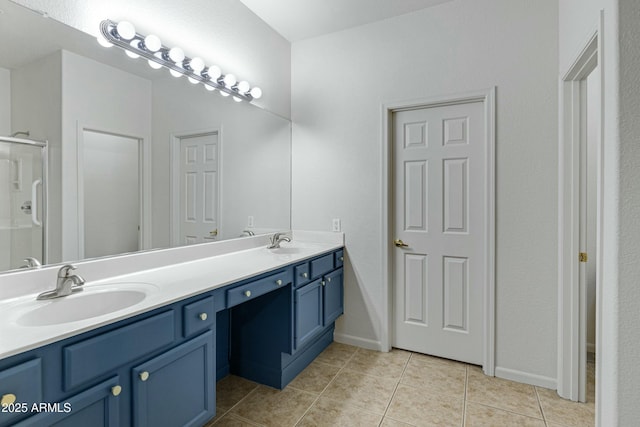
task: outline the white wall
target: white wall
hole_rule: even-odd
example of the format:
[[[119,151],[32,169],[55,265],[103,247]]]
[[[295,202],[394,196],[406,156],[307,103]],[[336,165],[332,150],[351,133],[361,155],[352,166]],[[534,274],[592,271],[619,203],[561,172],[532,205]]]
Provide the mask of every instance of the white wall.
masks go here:
[[[292,44],[293,175],[293,226],[297,229],[330,230],[331,217],[341,217],[346,239],[347,252],[345,314],[337,329],[337,337],[375,344],[380,341],[383,283],[381,265],[381,107],[383,103],[452,94],[497,86],[497,251],[496,270],[497,309],[496,366],[530,382],[555,384],[556,371],[557,173],[557,1],[529,2],[506,0],[459,0],[388,20]]]
[[[187,2],[171,0],[115,0],[103,1],[81,0],[62,0],[53,2],[48,0],[15,0],[20,4],[38,10],[46,11],[50,17],[93,35],[99,34],[99,24],[103,19],[127,20],[133,23],[141,34],[157,34],[166,46],[176,45],[182,47],[189,56],[200,56],[209,63],[217,64],[224,70],[263,88],[264,97],[256,103],[286,117],[290,117],[290,44],[237,0],[191,0]]]
[[[151,172],[151,81],[66,51],[62,51],[62,62],[63,109],[62,118],[62,180],[63,220],[62,225],[64,232],[62,238],[63,260],[79,260],[78,207],[78,143],[79,127],[130,137],[144,140],[143,157],[147,163],[142,167],[146,177],[142,180],[148,186],[147,196],[143,201],[143,207],[148,213],[151,206],[150,194]],[[143,226],[147,226],[149,235],[150,224],[143,222]]]
[[[153,247],[170,247],[170,199],[171,177],[170,172],[172,135],[194,134],[203,131],[220,130],[221,156],[220,178],[222,183],[220,197],[221,211],[219,239],[239,237],[246,228],[249,214],[254,217],[255,227],[285,230],[290,228],[290,213],[291,147],[290,122],[269,112],[244,102],[239,103],[191,84],[185,79],[168,78],[153,81],[153,162],[154,166],[153,179]]]
[[[11,134],[11,94],[10,79],[11,75],[9,69],[0,68],[0,135],[7,136]]]

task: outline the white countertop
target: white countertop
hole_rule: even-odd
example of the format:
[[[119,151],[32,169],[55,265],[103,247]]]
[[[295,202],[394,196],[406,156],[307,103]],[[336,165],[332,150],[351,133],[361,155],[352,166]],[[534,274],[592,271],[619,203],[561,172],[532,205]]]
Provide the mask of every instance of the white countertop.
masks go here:
[[[36,293],[0,300],[0,312],[3,320],[0,324],[0,359],[4,358],[116,322],[238,281],[343,247],[343,237],[334,233],[333,238],[323,238],[320,233],[301,234],[308,239],[303,240],[295,237],[292,243],[282,243],[283,252],[268,250],[263,246],[220,254],[191,261],[176,263],[92,281],[87,277],[83,292],[54,300],[36,301]],[[124,283],[145,283],[153,285],[152,289],[141,302],[120,310],[86,319],[43,326],[24,326],[18,323],[18,319],[26,313],[65,298],[75,298],[108,286],[117,286]]]

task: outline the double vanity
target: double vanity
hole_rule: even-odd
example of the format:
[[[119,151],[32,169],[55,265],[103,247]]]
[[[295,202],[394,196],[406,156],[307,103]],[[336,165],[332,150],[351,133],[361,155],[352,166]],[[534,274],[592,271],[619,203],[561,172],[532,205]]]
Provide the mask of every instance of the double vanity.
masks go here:
[[[2,401],[0,425],[47,426],[59,423],[66,426],[160,426],[202,425],[215,415],[215,381],[231,373],[276,388],[283,388],[332,342],[335,320],[343,313],[343,238],[341,233],[293,233],[293,241],[267,250],[268,236],[259,236],[214,244],[137,254],[114,259],[87,261],[77,264],[77,272],[87,279],[82,291],[51,300],[36,300],[37,295],[55,286],[56,269],[31,275],[33,280],[50,276],[49,284],[26,296],[1,293],[0,308],[4,318],[0,330],[0,394]],[[132,267],[136,261],[148,268],[137,271]],[[102,278],[92,281],[92,271]]]

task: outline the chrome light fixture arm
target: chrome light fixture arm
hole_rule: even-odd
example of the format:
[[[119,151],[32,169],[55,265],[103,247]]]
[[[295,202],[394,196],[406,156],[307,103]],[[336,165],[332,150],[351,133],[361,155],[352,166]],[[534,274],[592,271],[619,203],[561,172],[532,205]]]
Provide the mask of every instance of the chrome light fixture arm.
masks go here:
[[[108,43],[119,47],[132,54],[132,57],[142,57],[151,62],[158,64],[155,68],[163,67],[185,76],[193,83],[201,83],[226,94],[233,96],[236,101],[244,100],[250,102],[262,96],[262,91],[256,87],[251,88],[246,81],[237,82],[233,74],[223,75],[217,66],[206,67],[200,58],[191,58],[183,55],[181,49],[177,48],[181,53],[178,59],[174,61],[170,57],[171,48],[162,45],[156,36],[154,41],[160,46],[156,49],[150,49],[145,44],[146,37],[136,32],[131,24],[127,23],[130,34],[121,35],[118,30],[119,23],[109,20],[105,20],[100,23],[100,33]]]

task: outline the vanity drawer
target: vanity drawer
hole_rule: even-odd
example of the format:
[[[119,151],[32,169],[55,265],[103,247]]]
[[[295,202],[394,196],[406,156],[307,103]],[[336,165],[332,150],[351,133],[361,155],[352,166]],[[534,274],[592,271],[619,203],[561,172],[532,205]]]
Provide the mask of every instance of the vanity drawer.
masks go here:
[[[0,412],[0,426],[12,424],[12,421],[25,416],[24,411],[20,411],[21,407],[17,406],[18,410],[14,409],[13,405],[22,405],[27,404],[30,409],[33,403],[42,402],[42,396],[41,359],[38,358],[15,366],[2,371],[0,371],[0,393],[2,405],[7,405],[5,410]]]
[[[66,392],[73,388],[101,375],[108,373],[129,362],[172,343],[175,339],[175,332],[174,309],[166,312],[78,343],[63,348],[64,388]]]
[[[183,335],[186,337],[193,334],[207,329],[213,326],[216,318],[215,313],[214,298],[210,296],[201,300],[184,306],[183,311]]]
[[[332,253],[313,260],[311,262],[311,279],[315,279],[318,278],[334,269],[334,254]]]
[[[309,272],[309,263],[305,263],[299,265],[294,268],[294,286],[298,287],[310,282],[311,278]]]
[[[242,303],[253,299],[259,296],[284,286],[291,282],[290,275],[286,271],[284,271],[246,284],[229,290],[227,292],[227,300],[229,308]]]
[[[343,266],[344,260],[344,252],[343,250],[339,250],[334,253],[334,262],[335,268],[338,268]]]

